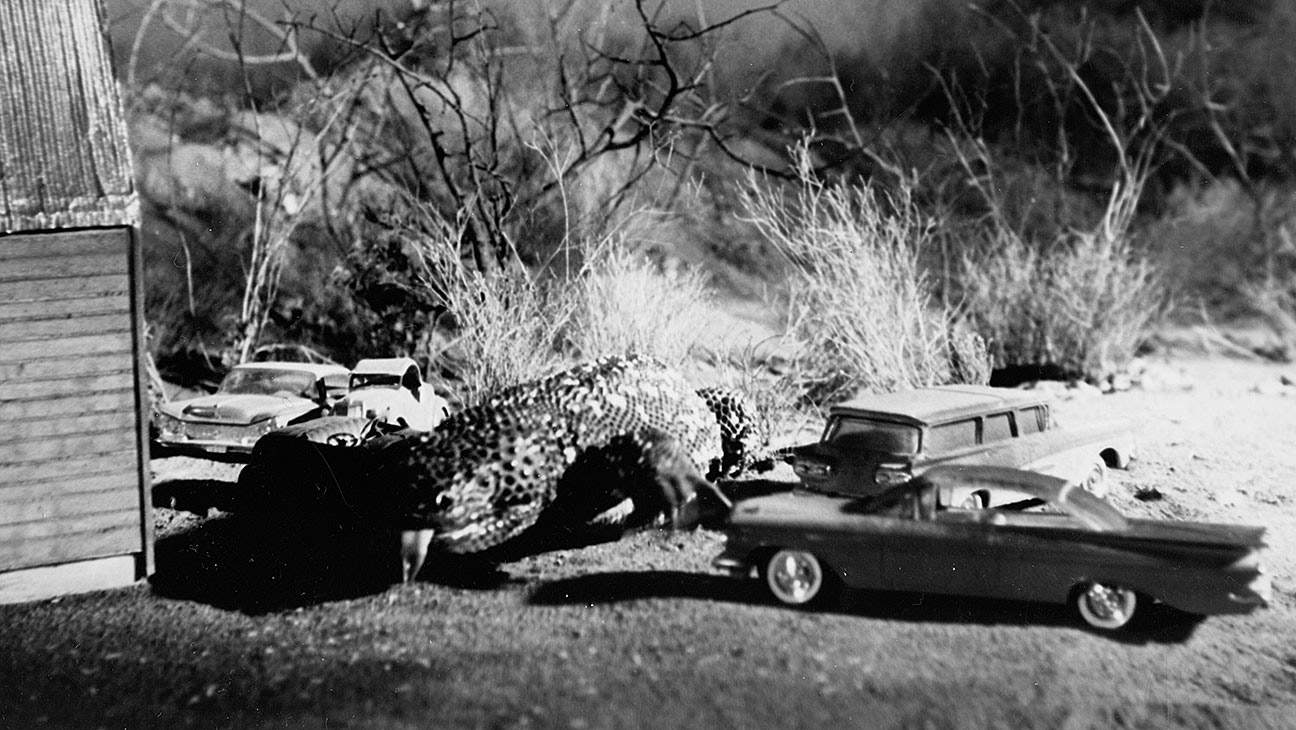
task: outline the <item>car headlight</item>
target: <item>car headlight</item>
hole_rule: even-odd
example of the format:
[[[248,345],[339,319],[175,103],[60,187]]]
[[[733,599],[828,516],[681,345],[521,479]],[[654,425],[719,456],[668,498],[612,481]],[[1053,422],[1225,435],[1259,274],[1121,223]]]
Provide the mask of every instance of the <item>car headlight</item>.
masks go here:
[[[794,461],[793,466],[794,473],[801,478],[821,479],[829,477],[832,473],[832,469],[831,465],[815,460],[801,458]]]
[[[875,473],[875,483],[881,486],[890,487],[906,483],[912,479],[912,475],[909,473],[904,465],[899,465],[881,464]]]
[[[246,445],[250,445],[254,443],[262,436],[282,427],[286,420],[279,417],[272,417],[252,424],[248,432],[239,440]]]
[[[183,423],[180,419],[161,413],[157,413],[155,421],[160,437],[171,439],[180,437],[183,433]]]

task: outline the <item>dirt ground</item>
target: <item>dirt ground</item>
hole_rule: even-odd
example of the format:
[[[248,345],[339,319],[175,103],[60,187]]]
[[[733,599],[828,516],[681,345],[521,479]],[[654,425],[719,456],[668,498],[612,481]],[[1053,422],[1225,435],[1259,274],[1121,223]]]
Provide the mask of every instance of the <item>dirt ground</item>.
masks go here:
[[[807,613],[774,606],[753,584],[721,576],[708,565],[723,544],[717,533],[644,533],[615,544],[537,556],[496,570],[447,562],[417,584],[392,586],[391,546],[365,534],[324,541],[289,524],[250,525],[219,512],[238,467],[183,459],[155,460],[157,500],[163,531],[153,585],[0,608],[0,725],[411,727],[814,727],[1211,728],[1296,727],[1296,396],[1285,394],[1279,378],[1295,368],[1215,358],[1174,361],[1190,382],[1063,401],[1058,412],[1069,422],[1122,415],[1140,422],[1141,453],[1128,473],[1117,472],[1112,498],[1126,514],[1267,526],[1276,603],[1250,616],[1209,618],[1197,624],[1156,612],[1139,633],[1112,637],[1087,631],[1061,607],[932,596],[859,593],[831,612]]]

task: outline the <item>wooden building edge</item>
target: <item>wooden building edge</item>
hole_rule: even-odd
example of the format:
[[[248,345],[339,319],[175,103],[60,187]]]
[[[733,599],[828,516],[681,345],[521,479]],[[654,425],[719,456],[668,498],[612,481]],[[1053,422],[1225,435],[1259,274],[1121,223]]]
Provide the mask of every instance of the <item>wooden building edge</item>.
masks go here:
[[[0,228],[0,488],[0,603],[22,602],[133,584],[153,572],[153,526],[148,459],[148,394],[144,360],[142,260],[138,235],[138,200],[133,183],[124,116],[110,61],[101,0],[8,0],[0,5]]]

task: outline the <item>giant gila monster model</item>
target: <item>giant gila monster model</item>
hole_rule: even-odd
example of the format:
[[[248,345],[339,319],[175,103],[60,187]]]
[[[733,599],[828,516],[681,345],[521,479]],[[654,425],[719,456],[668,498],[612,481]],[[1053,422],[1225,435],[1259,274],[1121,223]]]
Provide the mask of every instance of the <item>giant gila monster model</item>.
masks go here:
[[[544,548],[593,529],[626,529],[650,524],[666,516],[678,527],[698,520],[698,495],[716,505],[728,502],[709,480],[757,465],[765,458],[766,439],[735,393],[715,388],[693,391],[678,373],[651,357],[602,358],[540,380],[505,388],[475,406],[450,416],[429,433],[403,432],[373,437],[363,432],[364,422],[345,418],[263,437],[240,481],[249,493],[283,508],[320,507],[398,529],[402,535],[402,570],[407,581],[417,574],[429,550],[505,559]],[[318,439],[359,446],[329,446]]]

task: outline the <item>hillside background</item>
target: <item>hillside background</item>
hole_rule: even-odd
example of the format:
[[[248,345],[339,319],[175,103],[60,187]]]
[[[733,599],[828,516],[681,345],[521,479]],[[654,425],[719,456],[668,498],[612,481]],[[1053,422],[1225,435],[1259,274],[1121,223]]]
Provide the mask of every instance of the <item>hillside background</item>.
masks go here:
[[[1296,75],[1296,7],[1278,1],[868,2],[793,0],[775,5],[727,0],[508,3],[108,0],[115,61],[126,92],[144,219],[150,347],[166,379],[201,386],[266,343],[301,343],[347,364],[368,355],[408,354],[422,361],[447,393],[462,400],[582,357],[644,351],[768,393],[780,402],[821,404],[850,391],[956,381],[1018,382],[1043,377],[1118,383],[1132,360],[1187,332],[1206,345],[1251,357],[1290,360],[1296,340]]]

